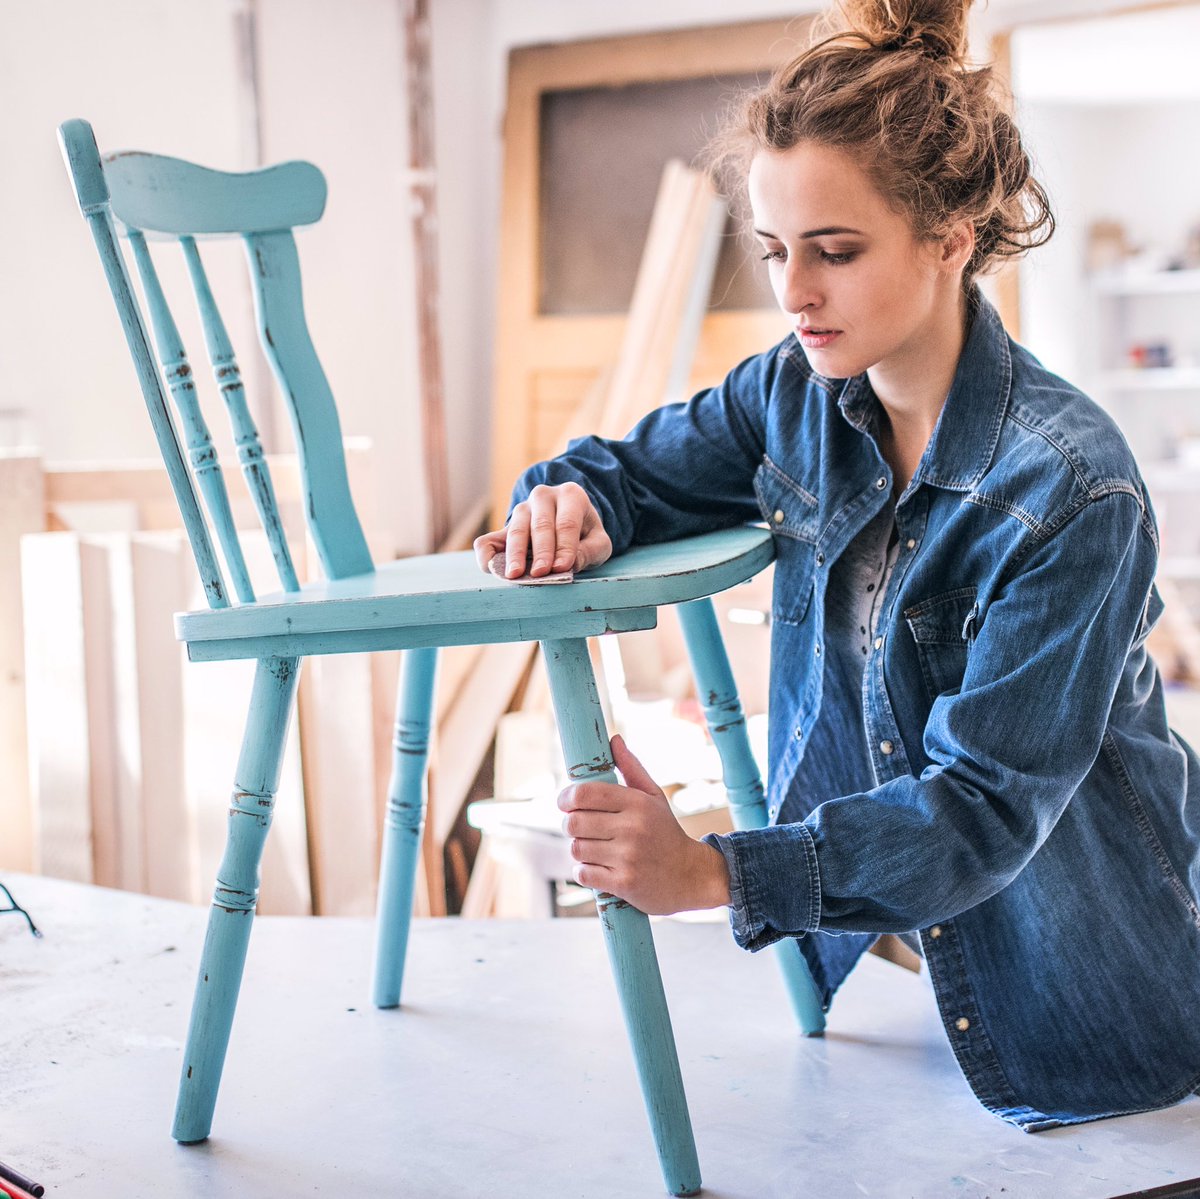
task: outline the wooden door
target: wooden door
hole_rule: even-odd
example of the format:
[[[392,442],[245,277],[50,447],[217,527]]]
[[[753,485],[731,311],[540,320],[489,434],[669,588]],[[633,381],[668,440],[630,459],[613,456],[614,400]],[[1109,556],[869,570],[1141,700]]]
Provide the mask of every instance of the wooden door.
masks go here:
[[[766,21],[518,49],[510,57],[505,136],[493,430],[492,493],[494,522],[503,522],[512,483],[527,465],[558,451],[563,427],[598,375],[616,359],[662,166],[671,157],[691,158],[717,126],[720,110],[740,88],[760,82],[804,45],[810,17],[786,21]],[[731,227],[701,334],[691,382],[693,390],[716,383],[738,361],[775,343],[788,328],[745,241]]]

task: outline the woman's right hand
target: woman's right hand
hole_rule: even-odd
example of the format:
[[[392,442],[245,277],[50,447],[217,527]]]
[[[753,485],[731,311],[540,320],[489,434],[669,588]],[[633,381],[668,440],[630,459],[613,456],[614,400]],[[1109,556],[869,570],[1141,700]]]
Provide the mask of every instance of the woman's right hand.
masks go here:
[[[554,572],[579,571],[605,562],[612,555],[612,543],[588,494],[577,483],[569,482],[554,486],[540,485],[534,488],[527,499],[515,506],[504,528],[483,534],[474,541],[474,550],[481,569],[487,573],[492,558],[501,551],[506,555],[505,578],[518,578],[526,572],[526,561],[531,560],[529,576],[538,577]]]

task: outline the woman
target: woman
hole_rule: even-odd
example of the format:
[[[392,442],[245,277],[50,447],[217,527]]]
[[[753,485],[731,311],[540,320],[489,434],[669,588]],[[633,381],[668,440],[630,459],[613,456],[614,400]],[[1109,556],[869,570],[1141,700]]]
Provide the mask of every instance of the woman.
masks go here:
[[[626,785],[577,784],[560,797],[579,883],[616,894],[651,914],[728,904],[736,942],[752,951],[789,936],[805,956],[825,1003],[879,933],[900,932],[924,953],[946,1032],[969,1085],[986,1108],[1028,1131],[1174,1104],[1200,1085],[1200,760],[1167,726],[1160,677],[1143,644],[1162,607],[1153,586],[1158,548],[1155,521],[1138,469],[1121,434],[1097,406],[1008,338],[975,277],[1050,235],[1054,222],[1011,119],[990,93],[990,72],[964,67],[967,2],[880,0],[845,5],[851,29],[817,42],[751,98],[721,144],[725,159],[746,162],[750,205],[776,297],[795,329],[780,345],[737,366],[719,387],[650,414],[621,442],[585,439],[521,477],[508,525],[476,542],[481,566],[504,549],[509,577],[595,565],[628,546],[764,519],[776,536],[768,797],[772,826],[692,841],[676,824],[658,788],[617,737],[612,750]]]

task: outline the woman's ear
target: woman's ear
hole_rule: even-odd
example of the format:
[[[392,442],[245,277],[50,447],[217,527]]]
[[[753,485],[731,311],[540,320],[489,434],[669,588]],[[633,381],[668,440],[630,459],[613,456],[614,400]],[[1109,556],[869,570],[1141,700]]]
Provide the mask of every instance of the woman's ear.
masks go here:
[[[960,273],[965,268],[970,259],[975,247],[975,227],[969,220],[961,220],[952,224],[941,240],[941,267],[949,272]]]

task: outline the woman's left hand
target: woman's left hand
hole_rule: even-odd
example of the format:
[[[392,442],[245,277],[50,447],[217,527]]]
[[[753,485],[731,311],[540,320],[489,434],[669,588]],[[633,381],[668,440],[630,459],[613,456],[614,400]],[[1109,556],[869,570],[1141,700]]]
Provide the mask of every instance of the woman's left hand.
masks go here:
[[[618,735],[610,740],[614,761],[627,785],[593,782],[576,783],[562,790],[557,804],[566,814],[562,826],[571,839],[571,855],[576,861],[574,880],[582,885],[618,896],[648,915],[722,906],[730,902],[728,869],[721,851],[690,837],[677,822],[666,797]]]

